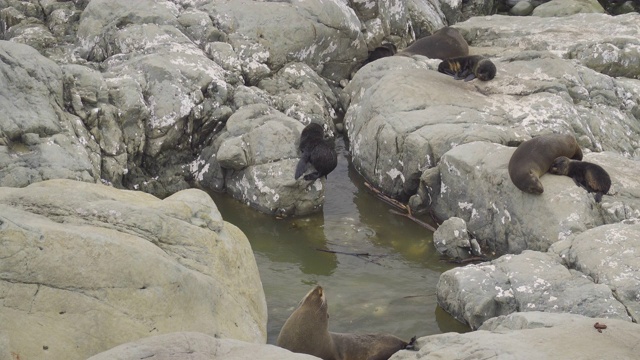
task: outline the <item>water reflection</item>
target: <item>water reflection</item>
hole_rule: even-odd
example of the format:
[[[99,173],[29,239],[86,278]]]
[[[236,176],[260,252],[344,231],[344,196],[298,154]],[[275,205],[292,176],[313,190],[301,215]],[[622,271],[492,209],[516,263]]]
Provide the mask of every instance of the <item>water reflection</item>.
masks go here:
[[[212,195],[225,220],[239,227],[249,238],[259,267],[269,311],[268,332],[268,343],[274,343],[281,327],[302,297],[317,283],[324,287],[328,298],[330,318],[329,329],[336,332],[389,332],[407,340],[414,335],[421,336],[451,331],[463,332],[469,330],[436,306],[435,289],[440,273],[454,266],[440,260],[432,244],[432,233],[407,219],[389,212],[390,207],[376,198],[365,189],[362,178],[350,166],[344,142],[338,139],[338,166],[329,176],[326,183],[325,202],[322,212],[308,217],[278,220],[259,213],[228,197],[217,194]],[[324,252],[317,249],[346,253],[367,253],[375,256],[357,256]]]

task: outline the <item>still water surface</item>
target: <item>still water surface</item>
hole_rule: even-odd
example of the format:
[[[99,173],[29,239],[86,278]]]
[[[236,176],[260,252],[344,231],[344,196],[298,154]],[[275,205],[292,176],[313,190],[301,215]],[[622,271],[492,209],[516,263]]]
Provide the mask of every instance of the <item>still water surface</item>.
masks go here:
[[[240,228],[250,240],[260,272],[268,307],[268,343],[275,344],[280,328],[305,294],[316,284],[324,286],[329,308],[329,330],[336,332],[376,333],[392,333],[406,340],[415,335],[422,336],[452,331],[464,332],[470,329],[458,322],[436,305],[435,288],[440,274],[455,266],[440,259],[432,244],[432,233],[408,219],[389,212],[390,207],[376,198],[365,187],[362,179],[352,167],[343,141],[339,138],[336,142],[338,153],[338,167],[329,175],[325,185],[325,201],[323,211],[304,218],[279,219],[259,213],[221,193],[212,195],[224,219]],[[377,256],[362,257],[322,252],[317,249],[351,253],[366,253]]]

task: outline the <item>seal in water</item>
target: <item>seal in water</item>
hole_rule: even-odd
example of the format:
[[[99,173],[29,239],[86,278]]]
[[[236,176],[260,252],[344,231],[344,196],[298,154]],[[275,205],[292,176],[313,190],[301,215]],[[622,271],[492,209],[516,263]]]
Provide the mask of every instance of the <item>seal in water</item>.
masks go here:
[[[544,189],[538,178],[547,172],[556,158],[563,156],[578,160],[582,160],[582,152],[574,136],[569,134],[546,134],[526,141],[520,144],[511,157],[508,166],[509,175],[513,183],[522,191],[534,194],[542,194]]]
[[[475,55],[447,59],[441,62],[438,67],[438,71],[452,76],[457,80],[464,79],[464,81],[469,81],[478,78],[479,80],[486,81],[493,79],[495,76],[497,71],[495,65],[487,58]]]
[[[466,56],[469,54],[469,49],[468,44],[456,28],[449,27],[445,27],[430,35],[419,39],[397,54],[403,56],[422,55],[434,59],[439,59],[444,60],[450,58]]]
[[[307,171],[309,164],[316,170],[304,176],[304,179],[314,181],[323,176],[326,178],[328,174],[336,168],[337,164],[337,154],[334,145],[329,141],[324,139],[324,131],[322,126],[316,123],[311,123],[305,127],[301,133],[299,148],[302,154],[301,158],[296,166],[295,177],[296,180]]]
[[[363,335],[328,332],[328,306],[322,286],[317,286],[307,293],[298,306],[286,321],[281,330],[276,342],[277,346],[287,349],[293,352],[309,354],[327,360],[365,360],[370,359],[385,360],[398,351],[404,349],[412,349],[415,342],[415,337],[408,343],[392,335],[382,334],[367,334]]]
[[[577,185],[583,187],[589,192],[595,193],[595,201],[600,202],[603,195],[609,191],[611,184],[611,180],[609,174],[600,166],[596,164],[584,161],[572,160],[564,156],[562,156],[555,159],[548,172],[551,174],[570,176]]]

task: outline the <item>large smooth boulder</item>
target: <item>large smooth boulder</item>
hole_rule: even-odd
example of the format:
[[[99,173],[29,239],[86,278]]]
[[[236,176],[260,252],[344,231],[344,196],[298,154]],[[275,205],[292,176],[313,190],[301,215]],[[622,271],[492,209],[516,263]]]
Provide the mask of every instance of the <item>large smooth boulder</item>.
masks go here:
[[[191,332],[177,332],[168,334],[150,337],[118,346],[114,348],[91,357],[87,360],[132,360],[152,358],[159,360],[183,360],[187,358],[191,360],[253,360],[257,359],[270,360],[309,360],[318,359],[317,357],[305,354],[293,353],[285,349],[271,345],[249,343],[231,339],[219,339],[206,334]]]
[[[489,321],[477,331],[462,334],[452,333],[423,337],[417,340],[418,351],[402,350],[393,355],[390,360],[408,360],[419,359],[428,360],[443,359],[458,360],[479,358],[532,360],[545,359],[557,360],[574,359],[595,359],[605,357],[620,359],[634,359],[638,356],[636,344],[640,343],[640,325],[615,319],[591,318],[570,314],[555,314],[536,312],[527,312],[498,317]],[[607,326],[601,333],[594,328],[596,321]]]
[[[257,267],[249,242],[239,229],[223,220],[211,198],[199,190],[185,190],[162,200],[141,192],[118,190],[107,186],[67,180],[53,180],[36,183],[24,188],[0,188],[0,274],[0,293],[3,300],[0,307],[0,339],[4,338],[3,352],[25,358],[83,359],[121,344],[151,335],[180,331],[198,331],[212,336],[260,343],[266,340],[266,303]]]

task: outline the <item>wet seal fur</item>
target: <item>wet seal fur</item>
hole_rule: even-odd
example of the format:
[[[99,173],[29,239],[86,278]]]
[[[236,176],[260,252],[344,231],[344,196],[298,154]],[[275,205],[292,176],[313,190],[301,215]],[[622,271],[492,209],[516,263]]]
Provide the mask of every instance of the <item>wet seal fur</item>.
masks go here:
[[[431,35],[419,39],[397,54],[402,56],[422,55],[434,59],[439,59],[444,60],[450,58],[466,56],[469,54],[469,49],[468,44],[457,29],[450,27],[444,27],[435,32]]]
[[[603,195],[609,191],[611,184],[611,180],[609,174],[600,166],[596,164],[584,161],[572,160],[564,156],[555,159],[548,172],[551,174],[570,176],[577,185],[583,187],[589,192],[595,193],[595,201],[600,202]]]
[[[302,176],[307,170],[310,164],[316,170],[304,176],[305,180],[314,181],[323,176],[326,178],[328,174],[336,168],[337,164],[337,155],[334,144],[329,141],[324,139],[324,130],[322,126],[316,123],[311,123],[305,127],[301,133],[299,148],[302,155],[296,167],[295,176],[296,180]]]
[[[408,343],[392,335],[382,334],[367,334],[363,335],[328,332],[328,306],[322,286],[317,286],[306,294],[297,307],[284,324],[277,339],[276,345],[296,353],[303,353],[311,355],[327,360],[386,360],[396,352],[403,349],[412,349],[415,342],[415,337]]]
[[[544,190],[539,178],[548,171],[556,158],[563,156],[577,160],[582,160],[582,152],[574,136],[569,134],[547,134],[530,139],[520,144],[511,157],[508,166],[509,176],[516,187],[525,192],[536,194],[541,194]]]
[[[464,81],[469,81],[475,78],[484,81],[489,81],[495,77],[497,70],[494,64],[487,58],[475,55],[471,56],[458,57],[447,59],[441,62],[438,67],[438,71],[445,74],[453,76],[457,80],[464,79]]]

